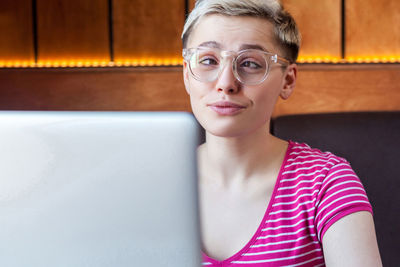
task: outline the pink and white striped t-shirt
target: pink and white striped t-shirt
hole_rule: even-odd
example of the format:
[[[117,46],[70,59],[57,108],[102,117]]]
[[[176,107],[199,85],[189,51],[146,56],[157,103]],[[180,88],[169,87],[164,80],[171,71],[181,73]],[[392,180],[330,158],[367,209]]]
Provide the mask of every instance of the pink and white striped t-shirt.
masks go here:
[[[263,219],[257,231],[244,248],[228,259],[221,261],[214,260],[203,253],[203,266],[244,266],[248,267],[273,266],[325,266],[322,248],[322,239],[327,229],[339,219],[351,213],[359,211],[368,211],[372,213],[372,208],[369,202],[362,184],[346,160],[330,153],[312,149],[306,145],[289,141],[289,146],[283,163],[269,204]]]

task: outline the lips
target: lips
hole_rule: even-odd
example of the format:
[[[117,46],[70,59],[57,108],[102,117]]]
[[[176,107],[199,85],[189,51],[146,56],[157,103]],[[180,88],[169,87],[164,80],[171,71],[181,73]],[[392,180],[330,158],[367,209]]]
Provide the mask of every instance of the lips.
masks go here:
[[[228,101],[219,101],[208,105],[211,109],[220,115],[228,116],[231,115],[235,115],[241,112],[241,111],[246,107],[240,104]]]

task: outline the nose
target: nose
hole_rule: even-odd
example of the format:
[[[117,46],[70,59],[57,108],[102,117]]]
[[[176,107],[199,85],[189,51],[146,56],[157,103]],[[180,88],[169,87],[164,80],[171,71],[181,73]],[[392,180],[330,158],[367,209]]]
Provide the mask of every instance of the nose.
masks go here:
[[[216,88],[219,92],[223,92],[227,94],[234,94],[238,92],[240,88],[241,84],[240,83],[236,78],[233,72],[233,67],[232,69],[233,64],[232,60],[225,59],[223,63],[216,83]]]

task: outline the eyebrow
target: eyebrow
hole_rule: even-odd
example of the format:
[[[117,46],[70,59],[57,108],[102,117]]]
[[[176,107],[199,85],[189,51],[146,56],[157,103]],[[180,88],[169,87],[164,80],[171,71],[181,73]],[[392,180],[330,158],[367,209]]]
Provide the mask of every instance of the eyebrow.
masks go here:
[[[260,50],[263,51],[267,52],[269,51],[260,45],[254,44],[244,44],[240,46],[239,50],[252,49]],[[215,41],[207,41],[200,44],[199,47],[206,47],[217,48],[221,48],[221,44]]]
[[[199,47],[206,47],[217,48],[221,48],[221,45],[218,43],[214,41],[206,41],[208,42],[204,42],[199,45]]]
[[[240,50],[251,49],[252,49],[260,50],[265,52],[269,51],[267,50],[263,47],[259,45],[251,44],[244,44],[240,46]]]

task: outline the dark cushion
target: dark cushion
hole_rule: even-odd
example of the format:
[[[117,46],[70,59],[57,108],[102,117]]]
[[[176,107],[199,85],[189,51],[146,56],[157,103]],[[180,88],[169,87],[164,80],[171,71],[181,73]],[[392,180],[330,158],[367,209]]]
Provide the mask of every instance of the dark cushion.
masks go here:
[[[308,144],[312,147],[325,151],[329,151],[348,160],[360,178],[367,192],[370,201],[373,207],[375,224],[379,248],[384,266],[399,266],[400,262],[400,170],[400,112],[362,112],[360,113],[346,113],[299,115],[277,117],[271,124],[271,132],[278,137]]]

